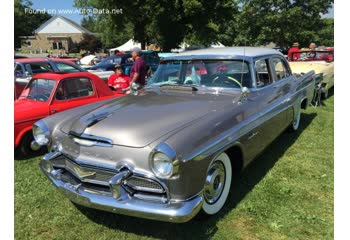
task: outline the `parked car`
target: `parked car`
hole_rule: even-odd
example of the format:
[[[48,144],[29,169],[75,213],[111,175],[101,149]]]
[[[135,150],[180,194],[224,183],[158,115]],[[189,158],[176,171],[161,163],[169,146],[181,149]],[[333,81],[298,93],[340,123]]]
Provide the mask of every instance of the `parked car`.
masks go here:
[[[40,119],[53,114],[59,112],[79,106],[119,96],[123,96],[123,94],[112,92],[102,80],[95,75],[85,72],[79,72],[77,73],[44,73],[35,75],[30,81],[18,99],[14,103],[14,124],[15,140],[14,145],[17,152],[25,156],[34,154],[36,150],[31,148],[31,142],[33,141],[32,128],[33,123]]]
[[[325,99],[329,97],[329,92],[333,89],[334,85],[334,48],[326,48],[328,49],[314,51],[306,50],[298,52],[293,53],[290,60],[290,65],[293,71],[297,73],[304,73],[310,70],[314,70],[316,74],[316,91],[321,93],[322,97]]]
[[[291,131],[298,131],[301,118],[301,109],[307,108],[313,95],[314,85],[313,70],[299,77],[292,74],[288,62],[280,52],[272,49],[243,47],[233,48],[207,49],[181,53],[162,60],[156,73],[147,87],[125,97],[70,110],[41,120],[34,124],[33,131],[37,144],[47,146],[51,152],[44,156],[40,163],[40,168],[56,187],[75,203],[116,213],[170,222],[187,222],[200,211],[204,214],[211,215],[217,214],[226,202],[232,179],[232,173],[245,167],[270,143],[288,127]],[[187,66],[196,64],[207,70],[198,74],[195,66],[189,74]]]
[[[18,55],[14,55],[14,59],[18,59],[27,58],[27,56]]]
[[[32,76],[39,73],[54,72],[86,72],[86,70],[80,67],[69,60],[60,59],[56,58],[24,58],[22,59],[15,59],[14,64],[15,86],[15,99],[20,95],[22,91],[28,83]]]
[[[133,60],[130,52],[127,53],[118,55],[114,55],[104,59],[99,63],[89,69],[89,71],[95,73],[99,71],[105,72],[109,72],[109,75],[113,74],[113,70],[115,65],[117,64],[121,65],[123,69],[125,74],[129,75],[133,62]],[[145,61],[149,75],[151,75],[156,71],[159,64],[160,59],[157,53],[158,52],[156,52],[152,50],[147,50],[149,51],[142,51],[141,56]]]

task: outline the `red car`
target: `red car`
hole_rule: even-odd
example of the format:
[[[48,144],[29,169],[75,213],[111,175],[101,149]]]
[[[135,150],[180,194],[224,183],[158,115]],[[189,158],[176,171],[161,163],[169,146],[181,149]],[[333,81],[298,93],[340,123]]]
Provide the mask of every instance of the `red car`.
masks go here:
[[[86,70],[82,68],[69,59],[51,58],[22,58],[20,59],[15,59],[14,64],[15,88],[15,99],[20,95],[22,91],[33,75],[40,73],[55,72],[86,72]]]
[[[83,105],[110,98],[123,96],[124,94],[111,91],[107,85],[96,75],[86,72],[79,72],[75,73],[44,73],[35,75],[30,81],[14,104],[14,142],[16,153],[24,156],[33,155],[37,152],[31,148],[31,143],[33,139],[32,130],[32,124],[40,119],[48,116],[52,114]]]

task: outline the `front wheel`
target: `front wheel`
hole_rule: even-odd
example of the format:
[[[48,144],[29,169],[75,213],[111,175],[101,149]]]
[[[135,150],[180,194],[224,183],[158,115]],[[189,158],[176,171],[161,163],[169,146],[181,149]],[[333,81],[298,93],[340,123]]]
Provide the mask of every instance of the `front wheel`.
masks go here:
[[[227,199],[229,193],[232,177],[232,171],[231,162],[229,156],[225,153],[220,153],[211,164],[207,173],[206,179],[205,181],[203,194],[204,198],[204,202],[202,206],[202,212],[206,215],[213,215],[219,212],[224,205]]]
[[[46,151],[45,147],[41,147],[38,151],[34,151],[31,147],[31,143],[34,139],[33,135],[31,131],[25,133],[21,140],[20,144],[17,148],[15,152],[16,157],[24,158],[37,156],[42,154]]]

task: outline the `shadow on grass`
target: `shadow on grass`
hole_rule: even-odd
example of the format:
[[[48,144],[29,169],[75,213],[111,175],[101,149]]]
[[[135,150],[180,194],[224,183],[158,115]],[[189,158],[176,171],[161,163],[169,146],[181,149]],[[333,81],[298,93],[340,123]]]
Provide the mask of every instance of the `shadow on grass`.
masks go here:
[[[301,133],[312,121],[316,117],[317,113],[307,114],[302,113],[302,118],[299,130],[293,133],[283,133],[257,158],[238,176],[234,177],[230,194],[226,204],[222,210],[218,214],[207,219],[199,220],[195,219],[183,224],[176,224],[149,220],[115,214],[92,209],[76,205],[83,214],[95,223],[100,224],[112,229],[143,236],[166,239],[210,239],[216,233],[218,229],[216,225],[223,217],[236,207],[239,202],[254,188],[274,165],[286,151],[298,138]]]

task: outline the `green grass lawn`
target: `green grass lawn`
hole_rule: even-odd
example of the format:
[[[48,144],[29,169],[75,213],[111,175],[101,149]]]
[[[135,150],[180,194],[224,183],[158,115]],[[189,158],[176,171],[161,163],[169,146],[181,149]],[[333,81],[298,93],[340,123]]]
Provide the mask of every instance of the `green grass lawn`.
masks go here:
[[[300,129],[297,133],[284,133],[277,139],[240,176],[235,178],[231,193],[228,202],[220,214],[206,220],[195,220],[182,224],[173,224],[129,217],[76,206],[60,193],[56,189],[41,172],[38,167],[39,158],[24,160],[15,160],[15,239],[155,239],[304,239],[333,239],[334,170],[333,166],[334,114],[334,101],[333,96],[316,109],[311,107],[302,113],[302,121]]]

